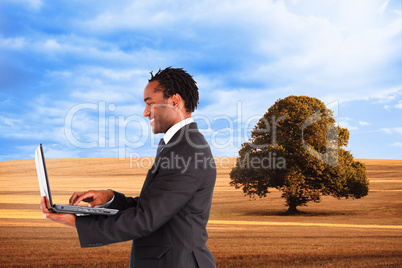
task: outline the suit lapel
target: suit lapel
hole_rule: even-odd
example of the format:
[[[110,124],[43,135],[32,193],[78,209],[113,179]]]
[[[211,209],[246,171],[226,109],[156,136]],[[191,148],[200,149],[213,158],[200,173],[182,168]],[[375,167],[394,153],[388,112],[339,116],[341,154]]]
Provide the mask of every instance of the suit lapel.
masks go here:
[[[149,186],[156,175],[158,174],[159,166],[161,162],[161,158],[163,157],[173,148],[181,141],[181,139],[185,138],[187,133],[189,129],[197,129],[197,124],[194,122],[185,126],[175,133],[171,139],[163,148],[156,157],[153,165],[149,171],[148,172],[141,191],[140,196],[144,193]]]
[[[148,172],[145,180],[141,191],[140,196],[141,197],[150,184],[153,178],[156,176],[157,172],[152,172],[157,169],[156,168],[155,163],[154,164],[150,170]]]
[[[170,147],[168,148],[162,148],[155,158],[154,163],[151,168],[152,169],[149,169],[145,180],[141,191],[140,195],[141,197],[143,193],[143,191],[144,193],[151,183],[153,179],[158,173],[159,167],[161,160],[162,156],[163,158],[164,156]]]

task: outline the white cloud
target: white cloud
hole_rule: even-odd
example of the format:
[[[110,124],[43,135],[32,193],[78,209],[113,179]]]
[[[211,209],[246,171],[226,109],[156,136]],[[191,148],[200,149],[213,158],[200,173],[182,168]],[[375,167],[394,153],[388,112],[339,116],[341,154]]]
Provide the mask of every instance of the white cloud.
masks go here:
[[[383,89],[376,91],[378,92],[370,92],[371,98],[377,100],[376,103],[388,103],[393,101],[401,97],[402,95],[402,88],[399,86],[394,86],[396,87],[386,88],[381,88]]]
[[[391,146],[396,147],[400,147],[402,150],[402,142],[395,142],[391,144]]]
[[[351,118],[347,117],[340,117],[336,120],[338,124],[338,125],[343,128],[347,128],[349,130],[356,130],[359,128],[356,126],[354,126],[350,124],[350,121],[354,121]]]
[[[382,128],[379,130],[388,134],[392,134],[396,133],[398,134],[402,134],[402,127],[396,127],[392,128]]]
[[[249,89],[225,90],[219,89],[215,89],[213,95],[213,99],[210,104],[198,110],[194,115],[201,116],[205,116],[211,119],[217,116],[227,116],[237,121],[246,122],[255,118],[261,118],[268,109],[278,98],[286,96],[286,92],[289,93],[289,90],[284,89],[279,91],[275,90],[265,90],[265,91]]]
[[[180,52],[169,52],[157,50],[146,47],[141,47],[135,50],[125,51],[113,40],[107,41],[100,38],[98,39],[92,37],[73,35],[60,35],[49,38],[45,35],[33,35],[28,37],[6,38],[0,39],[0,47],[19,49],[23,49],[32,53],[38,54],[52,60],[58,59],[69,62],[70,56],[79,57],[84,64],[92,61],[107,62],[106,66],[110,65],[117,66],[116,69],[105,68],[98,65],[96,71],[103,72],[103,75],[109,75],[110,78],[117,78],[116,73],[112,73],[123,66],[135,66],[138,72],[149,66],[149,62],[157,62],[163,64],[162,66],[170,66],[174,59],[177,59]],[[135,73],[126,74],[119,77],[120,79],[135,74]],[[78,68],[80,64],[75,64],[74,67]]]
[[[83,24],[90,29],[98,31],[111,31],[119,29],[131,29],[146,28],[150,29],[156,26],[165,26],[176,20],[182,13],[178,12],[174,17],[174,13],[170,12],[175,6],[174,4],[166,5],[165,2],[155,1],[134,1],[127,5],[127,2],[119,3],[115,3],[107,8],[101,13],[94,18],[84,22]],[[155,5],[160,7],[155,11]],[[161,9],[161,5],[167,7]]]
[[[16,50],[23,48],[27,45],[26,41],[24,37],[8,38],[1,38],[0,36],[0,48],[13,49],[18,49]]]
[[[303,7],[310,10],[309,17],[295,9],[276,9],[274,14],[265,19],[266,23],[260,23],[261,34],[258,36],[256,49],[266,56],[268,62],[260,64],[257,72],[253,71],[252,77],[256,79],[267,78],[267,83],[270,80],[280,78],[296,84],[299,90],[305,90],[322,96],[329,92],[336,92],[337,99],[350,100],[377,98],[382,89],[372,86],[374,79],[383,79],[380,75],[383,71],[384,66],[398,54],[400,50],[398,43],[394,41],[400,33],[400,17],[396,16],[378,15],[377,10],[382,2],[350,1],[303,1]],[[272,11],[266,13],[272,15]],[[273,29],[278,26],[278,30]]]
[[[22,0],[28,2],[32,8],[36,9],[40,9],[43,3],[42,4],[42,0]]]
[[[363,121],[359,121],[359,125],[362,126],[367,126],[371,125],[371,123]]]
[[[6,127],[15,127],[17,125],[21,124],[22,121],[20,119],[8,118],[1,115],[0,116],[0,125],[2,125]]]
[[[58,142],[66,142],[63,130],[65,116],[74,105],[87,102],[97,105],[103,102],[117,106],[115,111],[107,111],[112,116],[142,116],[142,92],[151,70],[172,65],[188,67],[197,80],[200,89],[201,107],[194,115],[205,118],[215,127],[221,127],[226,117],[235,124],[254,124],[254,119],[259,119],[277,99],[292,95],[307,95],[319,98],[325,102],[362,100],[384,104],[385,109],[402,109],[400,81],[396,59],[400,59],[401,11],[393,9],[395,5],[393,1],[379,0],[330,0],[322,1],[310,0],[274,1],[254,0],[246,1],[212,0],[182,3],[152,0],[148,1],[124,1],[99,3],[87,12],[84,18],[72,8],[65,12],[54,10],[55,14],[46,14],[43,8],[46,23],[60,17],[64,24],[54,26],[58,31],[47,32],[47,28],[42,28],[38,17],[32,24],[33,15],[25,17],[30,32],[17,31],[20,35],[0,35],[0,48],[5,55],[21,57],[11,63],[44,73],[30,88],[52,88],[52,97],[45,95],[38,97],[32,105],[30,100],[20,103],[31,107],[32,113],[22,115],[6,114],[0,116],[1,134],[27,139],[42,139],[47,136]],[[73,131],[83,141],[97,140],[103,128],[98,126],[97,110],[87,110],[77,116]],[[340,125],[352,130],[372,124],[383,126],[373,119],[370,123],[355,118],[343,117],[337,119]],[[25,12],[35,12],[51,2],[36,0],[16,0],[32,9],[21,8]],[[147,123],[138,121],[122,127],[129,132],[143,131]],[[400,128],[390,127],[376,131],[392,134],[401,132]],[[217,137],[217,145],[227,142],[226,137]],[[126,138],[132,141],[142,137],[138,135]],[[64,148],[54,147],[54,152],[61,152]],[[40,130],[40,124],[46,125],[46,131]],[[31,62],[40,59],[41,63]]]
[[[388,5],[389,1],[390,0],[388,0],[384,1],[384,2],[378,10],[378,13],[382,15],[386,9]]]
[[[148,71],[136,68],[130,68],[112,69],[95,66],[78,66],[69,70],[48,71],[46,75],[49,79],[53,80],[62,86],[70,97],[70,102],[86,102],[97,103],[101,101],[118,104],[130,102],[134,104],[142,101],[143,88],[145,87],[149,75]]]
[[[15,2],[23,4],[28,4],[28,6],[34,10],[38,10],[42,7],[43,3],[42,0],[1,0],[4,1]]]
[[[71,93],[70,96],[82,102],[89,102],[96,103],[100,101],[107,101],[112,103],[119,102],[125,100],[127,96],[124,96],[126,95],[120,93],[116,88],[106,86],[98,85],[97,87],[95,83],[94,88],[95,89],[79,89]]]
[[[399,99],[398,104],[395,105],[395,108],[400,109],[402,109],[402,100],[400,100]]]
[[[131,81],[136,78],[144,74],[144,70],[134,70],[130,69],[126,70],[110,69],[99,67],[97,67],[90,70],[90,74],[93,75],[100,75],[106,78],[107,78],[118,81]]]
[[[58,40],[51,39],[50,40],[46,40],[43,45],[42,45],[45,50],[48,51],[58,51],[62,49],[62,46],[56,41]]]
[[[46,150],[46,158],[79,158],[79,153],[74,151],[68,150],[59,150],[51,148],[50,148]]]
[[[73,77],[73,73],[71,71],[67,71],[65,70],[63,71],[47,71],[47,74],[46,75],[50,77],[60,78],[64,79]]]
[[[133,31],[133,39],[141,35],[149,42],[155,44],[168,41],[171,32],[187,41],[195,41],[203,50],[207,46],[223,46],[232,45],[237,41],[243,46],[244,51],[252,54],[249,63],[251,68],[246,67],[229,74],[222,73],[223,81],[236,77],[243,77],[249,80],[270,84],[274,80],[279,82],[283,88],[292,87],[297,94],[301,93],[324,98],[347,100],[378,98],[383,99],[389,90],[372,86],[377,79],[382,79],[382,68],[400,52],[399,42],[394,42],[400,33],[400,16],[390,13],[387,1],[353,1],[341,0],[290,2],[253,0],[248,2],[240,1],[204,1],[181,4],[156,1],[104,4],[104,8],[84,22],[75,24],[82,31],[106,32]],[[129,64],[143,67],[151,62],[158,62],[159,66],[168,66],[186,57],[192,58],[197,53],[188,49],[167,51],[158,47],[140,46],[134,51],[123,51],[116,42],[97,39],[92,35],[85,36],[69,35],[22,42],[22,39],[7,42],[30,49],[26,44],[32,44],[36,51],[46,54],[71,55],[123,64]],[[99,67],[96,71],[105,78],[117,81],[128,80],[137,73],[130,70],[118,70]],[[236,34],[221,36],[219,30],[235,30]],[[157,28],[159,38],[153,37]],[[155,5],[161,7],[155,12]]]

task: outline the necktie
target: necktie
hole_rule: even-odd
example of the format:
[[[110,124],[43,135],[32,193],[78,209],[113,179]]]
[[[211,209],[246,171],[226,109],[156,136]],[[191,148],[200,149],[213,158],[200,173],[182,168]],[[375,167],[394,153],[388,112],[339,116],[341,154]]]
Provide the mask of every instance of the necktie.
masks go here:
[[[159,143],[158,146],[156,155],[157,157],[162,150],[165,144],[164,139],[162,138]]]

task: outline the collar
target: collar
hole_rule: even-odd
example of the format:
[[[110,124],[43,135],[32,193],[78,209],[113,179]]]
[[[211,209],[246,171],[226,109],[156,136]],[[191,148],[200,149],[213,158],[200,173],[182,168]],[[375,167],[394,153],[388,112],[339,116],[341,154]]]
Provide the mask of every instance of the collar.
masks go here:
[[[174,135],[178,131],[183,127],[186,125],[191,123],[195,121],[190,117],[188,118],[183,120],[177,123],[167,130],[163,137],[165,144],[167,144]]]

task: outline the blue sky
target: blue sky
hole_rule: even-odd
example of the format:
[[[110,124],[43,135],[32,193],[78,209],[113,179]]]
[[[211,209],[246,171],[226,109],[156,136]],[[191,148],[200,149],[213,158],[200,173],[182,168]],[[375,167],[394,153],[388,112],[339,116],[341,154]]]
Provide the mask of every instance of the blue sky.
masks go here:
[[[214,156],[235,156],[256,122],[277,99],[292,95],[306,95],[320,99],[332,109],[338,124],[350,130],[349,149],[356,158],[402,159],[401,16],[401,2],[397,0],[354,0],[198,1],[87,1],[1,0],[0,5],[0,139],[1,144],[0,161],[33,158],[38,143],[44,143],[47,158],[146,156],[154,156],[159,137],[151,133],[148,120],[142,117],[143,109],[142,94],[150,72],[170,66],[184,68],[197,80],[200,91],[200,105],[193,117],[211,145]]]

